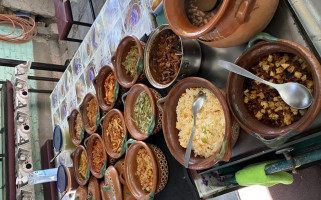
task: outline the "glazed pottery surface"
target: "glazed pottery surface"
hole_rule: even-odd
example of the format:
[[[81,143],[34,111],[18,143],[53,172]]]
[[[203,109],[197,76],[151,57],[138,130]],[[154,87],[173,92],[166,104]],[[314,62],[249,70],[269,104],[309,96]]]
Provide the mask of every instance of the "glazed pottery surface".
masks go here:
[[[200,27],[196,27],[192,25],[187,17],[185,9],[185,0],[164,0],[164,10],[167,21],[175,33],[183,37],[197,39],[207,45],[222,48],[236,46],[246,42],[266,27],[271,20],[278,6],[278,0],[223,0],[220,5],[214,17],[206,24]]]
[[[117,49],[116,54],[115,63],[115,67],[116,77],[120,85],[126,88],[129,88],[135,84],[136,82],[145,78],[144,71],[143,69],[142,72],[140,75],[137,75],[133,78],[126,74],[125,68],[122,63],[125,61],[127,55],[130,50],[131,47],[135,45],[138,47],[139,55],[142,60],[144,59],[144,51],[145,43],[139,40],[137,37],[131,35],[129,36],[125,36],[120,42]]]
[[[99,112],[99,116],[95,116],[100,118],[100,114],[99,105],[96,95],[95,95],[92,93],[88,93],[84,98],[82,103],[80,107],[80,110],[84,127],[86,131],[88,134],[92,134],[96,132],[98,128],[98,124],[96,123],[95,127],[92,131],[90,128],[91,128],[89,124],[89,120],[87,116],[87,111],[88,103],[91,99],[95,99],[96,103],[97,101],[96,111],[97,115]],[[96,121],[98,120],[100,119],[96,119]]]
[[[76,149],[73,156],[73,163],[75,171],[75,175],[76,181],[77,181],[79,185],[86,185],[88,181],[89,178],[89,176],[87,180],[86,177],[82,177],[82,176],[79,172],[79,165],[80,157],[83,151],[85,154],[88,161],[88,158],[86,150],[82,145],[79,145]],[[88,164],[87,162],[87,166],[88,168]]]
[[[292,131],[302,132],[313,122],[320,110],[321,106],[321,69],[320,64],[313,54],[305,48],[291,41],[281,39],[276,42],[260,42],[256,44],[248,51],[238,58],[235,63],[243,68],[248,69],[249,67],[257,65],[260,59],[261,58],[273,53],[290,53],[299,56],[307,63],[311,70],[314,83],[314,88],[313,95],[314,99],[311,106],[308,109],[305,115],[299,120],[289,126],[281,127],[272,127],[257,120],[245,107],[243,97],[243,87],[245,78],[230,72],[227,85],[227,100],[232,113],[243,129],[250,134],[256,133],[266,139],[273,139],[284,135]]]
[[[178,139],[179,137],[178,135],[179,131],[176,127],[177,118],[176,109],[178,101],[182,94],[186,92],[186,89],[191,88],[200,88],[200,87],[208,89],[215,95],[221,104],[223,109],[225,120],[226,127],[225,132],[225,138],[222,145],[220,151],[216,152],[211,156],[207,158],[196,156],[193,151],[192,151],[189,163],[189,169],[200,170],[206,169],[212,166],[221,160],[225,161],[229,161],[231,154],[231,120],[229,108],[223,95],[218,88],[217,88],[210,82],[202,78],[194,77],[189,77],[177,83],[170,91],[164,104],[163,108],[164,112],[163,117],[163,131],[165,140],[168,147],[171,153],[175,158],[179,162],[184,166],[184,158],[186,149],[181,146]],[[217,157],[222,149],[223,146],[222,156],[221,154],[219,159]]]
[[[162,113],[159,110],[156,105],[157,100],[161,98],[160,94],[157,91],[147,87],[146,85],[142,84],[135,84],[130,90],[125,102],[124,115],[126,126],[131,136],[137,140],[144,140],[148,137],[146,133],[142,133],[136,125],[136,124],[133,119],[135,119],[134,110],[134,106],[137,98],[141,92],[145,91],[148,95],[151,102],[152,111],[155,116],[155,126],[152,132],[152,134],[154,134],[161,130]]]

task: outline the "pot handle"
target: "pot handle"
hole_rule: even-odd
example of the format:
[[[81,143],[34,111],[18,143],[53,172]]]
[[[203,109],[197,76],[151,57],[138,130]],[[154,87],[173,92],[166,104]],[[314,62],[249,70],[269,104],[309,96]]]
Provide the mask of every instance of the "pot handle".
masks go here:
[[[228,150],[227,147],[228,149],[228,143],[227,145],[228,139],[228,135],[226,134],[224,138],[220,152],[216,157],[217,160],[223,160],[223,159],[225,155]]]
[[[267,146],[272,149],[278,148],[279,147],[285,143],[288,139],[300,133],[296,130],[293,130],[288,133],[282,136],[278,137],[274,139],[268,139],[270,140],[265,139],[258,134],[256,133],[252,133],[252,137],[253,136],[258,139],[262,142]]]
[[[264,32],[260,32],[262,33],[259,33],[250,40],[246,48],[243,53],[247,52],[250,48],[251,49],[254,44],[259,40],[263,40],[269,42],[275,42],[279,40],[279,38],[272,36],[269,34]]]
[[[163,109],[164,106],[162,104],[167,101],[168,96],[161,98],[157,101],[157,106],[159,110],[163,113],[164,111],[164,107]]]
[[[125,105],[125,101],[124,98],[130,93],[130,89],[129,91],[123,94],[121,98],[124,106],[125,107],[126,103]]]
[[[143,69],[143,59],[140,57],[139,57],[136,64],[136,74],[139,75],[142,73]]]
[[[101,169],[100,173],[103,177],[104,176],[107,166],[107,161],[104,161],[104,163]]]
[[[151,191],[149,194],[148,198],[146,199],[149,200],[153,200],[155,195],[154,191]]]
[[[113,102],[114,104],[117,100],[119,92],[120,87],[118,82],[119,81],[115,80],[114,95]]]
[[[128,138],[127,134],[125,134],[121,145],[121,149],[120,154],[121,156],[124,155],[124,154],[127,150],[127,144]]]
[[[254,0],[246,0],[244,1],[240,4],[236,13],[236,20],[239,24],[243,24],[245,21],[245,17],[246,19],[247,14],[249,14],[249,8],[253,1]]]
[[[102,124],[107,115],[107,113],[100,119],[100,123],[99,123],[102,129],[103,129],[103,125]]]
[[[84,145],[87,150],[87,143],[88,141],[91,137],[91,135],[84,140]]]

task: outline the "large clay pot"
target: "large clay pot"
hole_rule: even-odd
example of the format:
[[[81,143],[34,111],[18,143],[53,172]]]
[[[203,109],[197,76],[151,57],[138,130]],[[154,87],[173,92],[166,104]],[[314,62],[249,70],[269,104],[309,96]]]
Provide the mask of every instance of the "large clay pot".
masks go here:
[[[117,102],[121,102],[120,99],[121,96],[120,91],[121,89],[116,78],[114,70],[115,69],[108,65],[104,66],[100,69],[98,74],[94,80],[94,84],[99,105],[103,112],[107,112],[113,108]],[[115,78],[114,98],[114,100],[110,105],[106,104],[105,100],[103,99],[106,97],[104,85],[107,77],[110,73],[114,74]]]
[[[118,115],[120,118],[122,122],[122,127],[124,131],[124,137],[126,140],[127,136],[127,131],[125,123],[124,117],[121,111],[117,109],[113,109],[109,111],[105,117],[105,118],[102,123],[102,127],[103,131],[102,134],[102,138],[104,142],[107,154],[112,158],[118,159],[119,158],[122,156],[121,152],[114,152],[112,147],[111,138],[110,136],[107,136],[107,129],[111,120],[113,116]],[[125,142],[127,141],[122,141]]]
[[[186,149],[181,146],[179,142],[179,137],[178,135],[179,131],[176,127],[177,117],[176,109],[178,101],[182,94],[186,92],[186,89],[191,88],[205,88],[209,90],[214,94],[221,104],[223,109],[225,120],[225,124],[226,126],[224,138],[221,148],[211,156],[207,158],[196,156],[192,150],[188,168],[195,170],[201,170],[209,168],[221,160],[225,161],[229,161],[231,154],[231,121],[230,112],[225,98],[218,88],[217,88],[210,82],[202,78],[194,77],[190,77],[185,79],[184,79],[175,85],[170,91],[167,97],[159,101],[158,103],[165,101],[163,108],[163,131],[165,140],[168,148],[177,161],[183,165],[184,165],[184,161]]]
[[[115,65],[115,72],[118,81],[120,85],[126,88],[130,88],[132,86],[138,81],[140,81],[146,78],[144,74],[144,70],[142,68],[141,70],[141,74],[135,74],[137,75],[133,78],[126,74],[125,68],[122,63],[124,62],[126,57],[132,46],[136,45],[138,48],[140,58],[143,62],[144,56],[144,51],[145,43],[139,40],[137,37],[133,36],[126,36],[121,40],[119,44],[116,52]]]
[[[150,157],[152,162],[153,172],[153,178],[152,193],[156,194],[164,189],[167,183],[168,179],[168,167],[166,158],[162,151],[156,146],[151,144],[147,144],[141,141],[136,141],[132,146],[131,144],[125,157],[125,178],[129,189],[133,195],[137,199],[147,199],[151,194],[144,191],[141,186],[140,181],[135,174],[137,167],[137,163],[136,158],[137,154],[140,149],[145,149]]]
[[[258,120],[248,111],[244,104],[243,89],[245,78],[236,74],[232,73],[229,74],[227,88],[227,101],[233,115],[244,130],[250,134],[253,135],[270,147],[277,147],[284,143],[288,139],[293,136],[304,131],[308,127],[309,127],[316,117],[320,110],[321,106],[321,68],[320,64],[314,55],[307,49],[293,42],[287,40],[274,38],[264,35],[263,39],[271,41],[260,42],[251,47],[251,46],[255,41],[262,37],[262,35],[259,35],[251,41],[248,46],[248,51],[246,52],[237,59],[235,63],[243,68],[247,69],[258,64],[260,58],[265,57],[273,53],[290,53],[298,56],[303,59],[311,70],[314,84],[313,96],[314,100],[303,117],[289,126],[279,127],[273,127],[263,123]]]
[[[86,185],[89,179],[90,173],[88,163],[88,158],[86,150],[83,146],[79,145],[76,149],[73,156],[73,163],[75,171],[75,175],[76,181],[77,181],[79,185]],[[82,152],[83,153],[83,151],[86,156],[87,164],[87,168],[86,177],[83,177],[79,172],[79,163]]]
[[[103,141],[99,135],[95,133],[88,138],[88,142],[86,141],[85,140],[85,145],[87,145],[87,153],[90,170],[93,176],[94,176],[97,178],[102,178],[105,172],[107,165],[107,155],[105,150],[105,146]],[[104,163],[99,172],[96,172],[93,168],[93,162],[95,154],[94,156],[93,153],[93,148],[96,141],[100,143],[101,143],[102,148],[101,150],[103,155],[103,159]]]
[[[122,200],[122,190],[117,170],[112,166],[109,166],[106,171],[105,174],[104,181],[100,183],[100,187],[102,198],[104,200]]]
[[[99,187],[99,183],[98,181],[95,177],[91,177],[89,181],[88,188],[88,193],[87,198],[91,197],[92,200],[100,200],[101,198],[100,190]]]
[[[78,185],[79,186],[75,178],[74,169],[73,167],[68,168],[68,167],[61,165],[58,167],[57,174],[57,186],[59,193],[63,195],[69,192],[69,191],[77,189]]]
[[[150,134],[154,134],[161,130],[162,113],[159,110],[156,105],[157,100],[161,98],[161,96],[158,92],[153,89],[147,87],[146,85],[142,84],[135,84],[130,90],[128,95],[126,98],[125,104],[124,115],[126,126],[131,136],[137,140],[144,140],[149,137]],[[155,116],[155,124],[154,129],[150,132],[152,133],[143,133],[136,125],[136,124],[133,119],[135,119],[134,108],[135,103],[139,95],[143,91],[147,92],[148,95],[151,102],[152,112]]]
[[[256,34],[262,31],[268,24],[272,18],[276,10],[279,0],[222,0],[222,1],[216,14],[208,23],[200,27],[193,26],[187,17],[185,9],[185,4],[186,0],[164,0],[164,9],[166,18],[169,24],[175,33],[183,37],[195,39],[198,38],[198,40],[209,46],[218,47],[230,47],[239,45],[246,42]]]
[[[87,186],[79,186],[76,191],[75,198],[75,200],[78,198],[78,200],[87,200],[87,196],[88,192]]]
[[[95,95],[92,93],[88,93],[84,98],[82,103],[80,107],[80,112],[82,116],[83,124],[85,129],[88,134],[92,134],[96,132],[99,126],[100,120],[100,113],[99,104],[96,95]],[[97,114],[96,115],[96,122],[94,127],[92,130],[91,128],[87,114],[87,112],[88,102],[93,99],[97,102],[97,105],[95,109]]]
[[[81,132],[80,138],[77,138],[76,134],[75,125],[76,124],[75,122],[78,114],[81,115],[78,109],[73,109],[69,117],[68,118],[69,132],[72,143],[77,146],[80,145],[85,136],[85,132],[83,128]]]

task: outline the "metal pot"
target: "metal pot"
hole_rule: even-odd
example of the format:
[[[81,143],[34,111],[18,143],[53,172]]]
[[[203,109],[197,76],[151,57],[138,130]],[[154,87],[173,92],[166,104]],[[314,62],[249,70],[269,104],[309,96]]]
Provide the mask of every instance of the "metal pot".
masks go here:
[[[149,62],[151,49],[155,40],[160,33],[166,30],[171,30],[170,25],[162,25],[155,29],[151,34],[148,39],[144,54],[144,59],[145,73],[148,80],[154,87],[161,89],[165,88],[169,86],[176,81],[178,81],[188,76],[191,76],[197,74],[199,70],[201,62],[201,49],[199,44],[197,40],[183,38],[179,36],[181,43],[181,49],[182,55],[180,67],[179,71],[175,78],[169,83],[164,85],[157,82],[151,74]]]

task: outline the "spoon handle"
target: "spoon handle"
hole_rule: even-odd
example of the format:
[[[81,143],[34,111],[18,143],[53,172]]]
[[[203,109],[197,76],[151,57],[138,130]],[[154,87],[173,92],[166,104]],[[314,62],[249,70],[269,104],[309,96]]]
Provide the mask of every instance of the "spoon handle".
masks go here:
[[[196,113],[194,116],[194,122],[191,135],[190,136],[188,144],[185,155],[184,167],[187,168],[188,168],[188,166],[190,158],[192,146],[195,129],[196,123]]]
[[[219,60],[218,63],[218,65],[227,70],[235,73],[246,77],[252,79],[270,86],[275,88],[276,86],[277,88],[277,84],[272,83],[262,79],[248,71],[233,63],[222,60]]]

